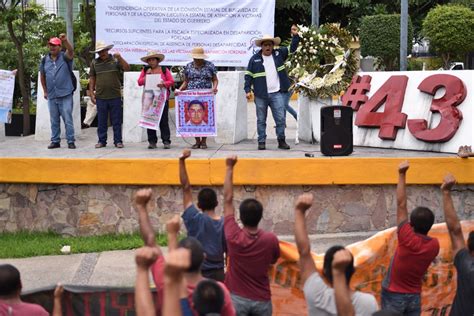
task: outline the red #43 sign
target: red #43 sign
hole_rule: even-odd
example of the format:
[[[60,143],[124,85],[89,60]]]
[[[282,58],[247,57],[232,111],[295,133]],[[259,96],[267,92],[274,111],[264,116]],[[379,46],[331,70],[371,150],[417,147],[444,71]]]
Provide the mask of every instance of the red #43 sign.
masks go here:
[[[379,138],[389,140],[396,140],[398,128],[404,129],[408,123],[409,132],[417,139],[432,143],[447,142],[455,135],[463,118],[462,113],[457,107],[466,98],[467,90],[463,81],[455,76],[447,74],[435,74],[427,77],[418,86],[419,93],[425,93],[434,97],[439,89],[444,88],[445,92],[443,96],[432,100],[430,108],[431,112],[440,114],[440,123],[434,128],[428,128],[427,120],[420,118],[414,118],[408,119],[407,114],[402,112],[409,77],[405,75],[392,75],[369,99],[366,93],[370,91],[372,77],[368,75],[354,77],[350,86],[342,98],[342,105],[350,106],[357,112],[355,121],[355,125],[361,127],[379,127]],[[383,112],[376,112],[383,105],[385,105]],[[420,106],[417,104],[409,104],[409,106]]]

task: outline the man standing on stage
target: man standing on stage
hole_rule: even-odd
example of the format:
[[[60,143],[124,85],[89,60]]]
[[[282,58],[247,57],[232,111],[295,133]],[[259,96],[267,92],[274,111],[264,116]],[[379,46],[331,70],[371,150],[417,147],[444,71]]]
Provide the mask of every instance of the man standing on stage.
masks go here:
[[[251,91],[254,90],[257,120],[258,150],[266,150],[266,123],[268,107],[270,107],[276,124],[276,131],[279,149],[291,149],[285,140],[285,108],[290,82],[284,64],[289,54],[288,47],[283,47],[275,48],[282,40],[278,37],[274,38],[268,35],[266,35],[255,41],[255,45],[262,48],[257,53],[252,56],[249,62],[245,76],[245,85],[244,87],[248,101],[251,97]],[[292,54],[297,48],[300,39],[298,35],[292,37],[290,48]]]

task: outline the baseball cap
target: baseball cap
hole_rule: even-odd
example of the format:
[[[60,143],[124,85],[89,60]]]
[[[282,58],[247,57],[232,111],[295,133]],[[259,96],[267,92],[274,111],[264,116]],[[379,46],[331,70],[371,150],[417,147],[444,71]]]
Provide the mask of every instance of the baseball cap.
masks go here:
[[[49,39],[48,44],[59,46],[61,46],[62,43],[60,39],[56,37],[53,37]]]

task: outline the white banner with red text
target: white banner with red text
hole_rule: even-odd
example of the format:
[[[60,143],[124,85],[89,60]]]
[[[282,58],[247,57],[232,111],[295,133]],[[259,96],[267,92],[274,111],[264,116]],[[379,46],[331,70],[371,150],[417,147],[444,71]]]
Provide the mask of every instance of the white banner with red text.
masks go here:
[[[274,29],[275,0],[197,0],[193,1],[181,0],[102,0],[96,2],[96,40],[101,40],[114,45],[113,51],[120,52],[129,63],[137,64],[141,63],[140,59],[150,50],[156,50],[166,55],[163,65],[184,65],[191,60],[190,52],[193,47],[203,47],[210,60],[217,66],[245,67],[255,50],[254,40],[261,37],[265,34],[273,35]]]

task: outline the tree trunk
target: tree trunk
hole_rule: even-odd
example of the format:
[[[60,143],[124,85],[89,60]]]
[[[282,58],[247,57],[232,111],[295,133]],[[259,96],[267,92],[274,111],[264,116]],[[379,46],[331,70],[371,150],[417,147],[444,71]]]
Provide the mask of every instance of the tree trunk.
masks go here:
[[[28,88],[27,82],[29,82],[30,78],[26,72],[24,60],[23,48],[22,44],[17,37],[14,32],[12,19],[7,21],[7,26],[9,34],[16,47],[18,55],[18,69],[17,73],[19,81],[19,84],[23,102],[23,136],[26,136],[30,134],[30,116],[29,112],[30,90],[26,88]]]

